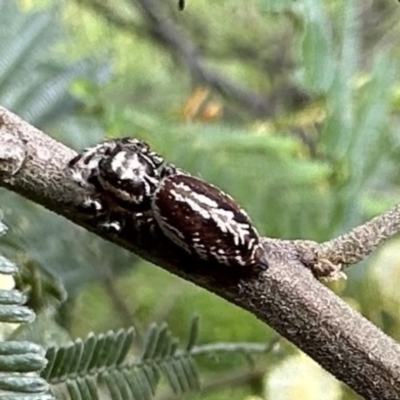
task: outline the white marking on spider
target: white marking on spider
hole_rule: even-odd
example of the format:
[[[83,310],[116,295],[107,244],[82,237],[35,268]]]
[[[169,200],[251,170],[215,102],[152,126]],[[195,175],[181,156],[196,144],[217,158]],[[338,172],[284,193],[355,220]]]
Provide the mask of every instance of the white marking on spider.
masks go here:
[[[193,210],[198,213],[205,219],[209,219],[210,217],[210,213],[204,208],[195,201],[190,198],[183,195],[173,190],[169,191],[173,197],[173,200],[185,203],[186,204]]]
[[[156,178],[148,175],[147,174],[144,176],[145,182],[148,186],[151,190],[151,188],[148,182],[149,182],[155,187],[157,187],[159,183],[159,179]]]
[[[103,210],[103,206],[101,202],[99,200],[95,200],[89,197],[85,197],[83,202],[82,205],[83,207],[88,208],[92,208],[97,211],[99,212],[99,211]]]
[[[172,184],[177,188],[182,189],[192,196],[199,202],[209,207],[215,208],[218,207],[218,203],[215,201],[209,198],[208,196],[193,192],[193,189],[181,182],[177,184],[175,183]]]
[[[248,249],[251,249],[255,243],[256,242],[255,238],[251,238],[248,242]]]
[[[84,168],[91,170],[97,169],[98,167],[99,162],[102,157],[98,156],[99,157],[93,157],[87,164],[86,163]]]
[[[126,166],[125,166],[121,175],[121,179],[126,179],[139,180],[146,175],[146,167],[140,160],[137,154],[134,154],[132,158],[129,158],[129,159]]]
[[[88,185],[86,180],[83,176],[82,170],[73,169],[72,172],[72,178],[74,181],[82,186]]]
[[[238,223],[235,219],[235,215],[232,211],[220,209],[214,209],[210,210],[211,216],[213,220],[221,231],[225,233],[231,233],[233,237],[235,245],[244,244],[250,233],[249,228],[251,227],[247,224]]]
[[[124,163],[126,160],[126,152],[124,151],[119,151],[113,158],[111,164],[111,169],[116,172],[120,169],[125,169]]]
[[[116,221],[108,221],[101,224],[101,227],[107,230],[113,230],[117,232],[121,231],[122,228],[120,223]]]

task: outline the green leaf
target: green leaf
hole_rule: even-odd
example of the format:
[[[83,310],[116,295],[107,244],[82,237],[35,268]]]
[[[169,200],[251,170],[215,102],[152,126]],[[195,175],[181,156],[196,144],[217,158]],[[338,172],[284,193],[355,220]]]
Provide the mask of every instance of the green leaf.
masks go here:
[[[325,8],[320,2],[313,0],[303,0],[298,7],[304,18],[304,31],[301,46],[301,56],[303,69],[301,79],[304,86],[318,93],[326,93],[333,83],[336,67],[336,61],[334,57],[333,46],[333,40],[329,18],[325,12]]]
[[[195,314],[192,319],[189,333],[189,337],[188,342],[186,348],[187,351],[190,352],[197,342],[198,337],[199,333],[199,316]]]

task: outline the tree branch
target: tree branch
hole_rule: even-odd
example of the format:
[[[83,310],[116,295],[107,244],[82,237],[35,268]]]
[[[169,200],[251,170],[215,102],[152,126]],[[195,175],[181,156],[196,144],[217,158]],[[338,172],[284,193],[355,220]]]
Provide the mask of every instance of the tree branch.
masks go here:
[[[166,239],[142,228],[140,232],[128,223],[126,229],[117,236],[103,231],[76,208],[86,193],[72,181],[65,164],[77,153],[44,134],[5,109],[0,106],[0,185],[36,202],[82,226],[100,236],[139,255],[149,261],[224,298],[230,302],[250,312],[296,345],[339,379],[343,381],[365,398],[393,399],[398,398],[400,391],[400,346],[320,283],[300,260],[308,250],[315,255],[326,248],[310,241],[286,241],[263,238],[264,254],[270,266],[267,271],[249,273],[245,276],[222,266],[203,262],[186,254]],[[398,207],[391,212],[369,224],[377,226],[382,222],[382,227],[397,221],[391,226],[398,227]],[[381,242],[387,235],[380,235],[381,230],[370,229],[365,232],[372,238],[364,244]],[[330,244],[330,256],[336,255],[335,243],[341,243],[339,238]],[[338,259],[346,258],[347,251],[342,251],[343,247],[337,246],[342,255]],[[353,240],[350,234],[347,243]]]

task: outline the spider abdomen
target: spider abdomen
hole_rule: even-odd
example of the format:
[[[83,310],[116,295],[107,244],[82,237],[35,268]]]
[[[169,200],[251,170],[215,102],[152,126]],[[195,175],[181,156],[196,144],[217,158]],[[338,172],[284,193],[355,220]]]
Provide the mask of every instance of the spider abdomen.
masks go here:
[[[259,236],[249,217],[232,198],[214,186],[192,176],[177,174],[164,178],[156,190],[152,200],[152,208],[154,217],[165,235],[179,246],[189,252],[197,255],[204,260],[212,259],[224,264],[232,266],[250,266],[258,263],[258,258],[261,250]]]

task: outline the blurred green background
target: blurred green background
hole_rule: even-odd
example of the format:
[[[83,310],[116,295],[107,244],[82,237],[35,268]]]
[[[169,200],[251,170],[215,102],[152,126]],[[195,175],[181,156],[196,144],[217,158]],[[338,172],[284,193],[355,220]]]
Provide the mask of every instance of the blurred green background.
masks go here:
[[[0,103],[50,135],[78,150],[108,137],[131,136],[144,139],[167,160],[225,189],[244,206],[263,235],[281,238],[327,240],[388,209],[400,200],[400,132],[398,123],[400,108],[400,6],[396,1],[330,0],[249,0],[241,2],[230,0],[187,0],[183,13],[174,0],[0,0]],[[200,315],[200,343],[239,342],[271,343],[277,335],[253,317],[222,300],[147,263],[7,191],[0,189],[0,206],[10,233],[0,240],[0,252],[29,266],[35,265],[59,278],[70,296],[55,317],[72,337],[133,325],[138,332],[137,349],[149,324],[166,320],[174,334],[185,339],[192,314]],[[283,340],[268,353],[249,358],[237,354],[198,359],[205,393],[186,395],[191,399],[354,399],[359,398]],[[349,280],[332,285],[332,289],[396,340],[400,340],[400,253],[399,238],[395,238],[367,261],[348,270]],[[48,314],[35,329],[49,334]],[[166,389],[157,394],[158,399],[176,398]]]

